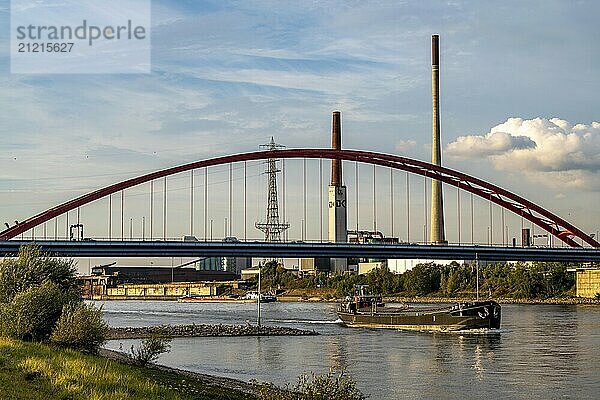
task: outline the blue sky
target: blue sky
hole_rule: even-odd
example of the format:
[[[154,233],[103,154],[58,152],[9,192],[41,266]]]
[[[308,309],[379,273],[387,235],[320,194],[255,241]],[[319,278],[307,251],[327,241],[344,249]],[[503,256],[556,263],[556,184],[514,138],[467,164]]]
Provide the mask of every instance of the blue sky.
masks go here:
[[[0,163],[0,213],[6,221],[19,219],[90,190],[139,173],[214,156],[254,150],[272,136],[289,147],[327,147],[330,142],[330,112],[339,108],[343,117],[343,147],[394,153],[428,161],[431,130],[430,69],[430,37],[433,32],[441,35],[441,107],[445,165],[491,181],[539,203],[593,233],[600,228],[600,114],[600,52],[599,3],[594,1],[517,1],[491,2],[467,1],[152,1],[152,74],[131,75],[10,75],[9,44],[9,1],[0,0],[0,144],[4,150]]]

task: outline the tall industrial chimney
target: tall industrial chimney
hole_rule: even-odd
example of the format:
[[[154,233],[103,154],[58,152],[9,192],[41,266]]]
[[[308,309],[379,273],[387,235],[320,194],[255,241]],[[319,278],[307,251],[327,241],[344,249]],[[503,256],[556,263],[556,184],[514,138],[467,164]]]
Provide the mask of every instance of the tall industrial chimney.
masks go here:
[[[432,35],[432,164],[441,165],[441,149],[440,126],[439,97],[439,35]],[[432,180],[431,218],[430,241],[434,244],[447,244],[445,237],[443,200],[442,185],[440,181],[436,180]]]
[[[332,115],[332,150],[341,150],[341,122],[340,111],[334,111]],[[337,159],[333,159],[332,162],[331,181],[330,186],[342,186],[342,169],[341,160]]]
[[[346,188],[343,184],[342,173],[342,164],[340,159],[332,159],[331,178],[328,190],[328,237],[330,242],[347,242],[347,193]],[[339,111],[334,111],[332,117],[332,150],[341,150],[341,116]],[[343,258],[335,258],[331,260],[330,271],[343,271],[347,270],[347,259]]]

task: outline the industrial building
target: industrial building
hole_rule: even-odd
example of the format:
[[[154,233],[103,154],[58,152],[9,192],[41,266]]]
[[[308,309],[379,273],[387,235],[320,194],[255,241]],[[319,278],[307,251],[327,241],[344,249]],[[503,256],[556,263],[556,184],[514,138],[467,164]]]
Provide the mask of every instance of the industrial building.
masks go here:
[[[230,281],[236,278],[236,274],[231,272],[212,270],[199,270],[194,268],[184,267],[124,266],[113,263],[112,264],[96,266],[92,268],[92,276],[104,276],[109,277],[106,283],[113,284],[133,283],[144,284],[150,284],[180,282],[211,281]]]
[[[252,258],[248,257],[207,257],[195,261],[194,264],[196,270],[201,271],[223,271],[237,275],[239,275],[243,269],[249,268],[252,264]]]
[[[80,282],[83,297],[89,299],[176,299],[181,296],[193,294],[202,295],[218,295],[228,290],[238,289],[237,273],[219,270],[199,270],[195,268],[185,267],[123,266],[112,263],[93,267],[90,275],[80,276],[76,279]]]
[[[582,267],[571,270],[576,273],[576,297],[595,298],[600,295],[600,268],[594,267]]]

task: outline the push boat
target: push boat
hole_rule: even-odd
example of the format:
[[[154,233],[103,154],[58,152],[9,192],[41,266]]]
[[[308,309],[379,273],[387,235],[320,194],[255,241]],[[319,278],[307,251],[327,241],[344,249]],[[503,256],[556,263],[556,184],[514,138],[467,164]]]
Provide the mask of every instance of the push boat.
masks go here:
[[[367,295],[362,287],[359,293],[352,297],[347,297],[338,309],[337,313],[342,325],[349,327],[397,329],[402,330],[431,331],[439,331],[443,332],[482,329],[499,329],[501,320],[501,306],[496,302],[492,300],[459,303],[447,306],[434,308],[417,308],[406,305],[398,307],[386,307],[379,295]]]

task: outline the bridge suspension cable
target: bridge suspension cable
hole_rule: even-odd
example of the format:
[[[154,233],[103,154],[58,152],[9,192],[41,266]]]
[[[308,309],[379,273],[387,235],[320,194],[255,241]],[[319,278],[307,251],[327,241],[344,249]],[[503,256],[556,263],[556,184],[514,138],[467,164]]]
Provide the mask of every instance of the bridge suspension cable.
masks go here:
[[[434,179],[456,187],[460,185],[462,189],[496,204],[526,219],[572,247],[581,247],[573,238],[577,238],[593,247],[600,247],[599,243],[592,237],[560,217],[524,198],[492,184],[460,172],[425,162],[387,154],[353,150],[311,149],[289,149],[276,151],[279,159],[292,158],[304,158],[337,159],[378,165],[402,170],[422,176],[426,179]],[[190,170],[236,162],[268,159],[273,155],[268,151],[258,151],[208,159],[161,170],[123,181],[86,194],[37,214],[0,232],[0,239],[9,240],[64,213],[68,232],[69,211],[122,190],[164,177],[163,218],[163,239],[167,238],[167,176]],[[209,204],[205,201],[205,216]],[[205,199],[207,194],[205,184]]]

